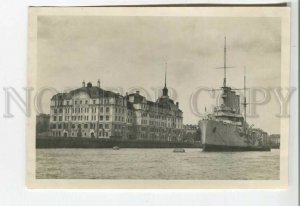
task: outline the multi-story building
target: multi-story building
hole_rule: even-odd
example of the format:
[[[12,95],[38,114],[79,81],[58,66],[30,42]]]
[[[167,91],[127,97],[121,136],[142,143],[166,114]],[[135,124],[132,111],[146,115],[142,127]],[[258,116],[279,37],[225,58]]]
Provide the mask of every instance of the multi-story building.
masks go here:
[[[89,82],[86,86],[84,81],[82,87],[66,93],[58,93],[51,98],[50,123],[51,136],[77,137],[98,138],[138,139],[149,140],[176,141],[182,140],[183,122],[182,112],[177,101],[176,105],[173,100],[169,97],[166,82],[163,91],[163,95],[154,102],[148,100],[138,92],[124,96],[110,91],[105,90],[100,87],[100,81],[98,81],[97,86],[93,86]]]

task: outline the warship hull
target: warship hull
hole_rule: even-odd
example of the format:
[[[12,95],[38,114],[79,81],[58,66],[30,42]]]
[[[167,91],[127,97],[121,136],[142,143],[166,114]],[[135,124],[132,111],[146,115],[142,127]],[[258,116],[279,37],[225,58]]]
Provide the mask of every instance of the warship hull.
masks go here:
[[[254,141],[250,138],[245,135],[241,126],[234,125],[220,121],[212,120],[202,120],[198,123],[201,130],[201,134],[203,147],[203,151],[212,152],[216,152],[223,151],[221,152],[229,151],[227,152],[238,151],[270,151],[270,147],[266,146],[258,145],[258,142]]]

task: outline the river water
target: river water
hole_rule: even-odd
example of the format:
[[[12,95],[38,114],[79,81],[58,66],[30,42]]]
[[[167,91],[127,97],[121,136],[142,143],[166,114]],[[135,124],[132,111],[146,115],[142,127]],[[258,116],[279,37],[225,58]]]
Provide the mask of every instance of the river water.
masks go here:
[[[186,153],[174,153],[172,149],[122,149],[118,150],[106,149],[37,149],[36,159],[37,158],[36,178],[41,179],[139,179],[184,179],[213,180],[274,180],[279,179],[279,172],[280,168],[279,163],[280,152],[276,148],[269,152],[204,152],[200,149],[185,149]]]

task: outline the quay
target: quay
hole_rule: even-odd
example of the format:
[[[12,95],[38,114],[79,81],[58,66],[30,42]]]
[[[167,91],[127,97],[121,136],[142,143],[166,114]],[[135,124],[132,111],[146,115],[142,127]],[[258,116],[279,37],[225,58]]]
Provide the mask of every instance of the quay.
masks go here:
[[[36,139],[36,148],[112,148],[117,145],[120,148],[202,148],[201,142],[194,142],[172,141],[166,141],[144,140],[122,140],[118,139],[90,138],[66,137],[39,136]]]

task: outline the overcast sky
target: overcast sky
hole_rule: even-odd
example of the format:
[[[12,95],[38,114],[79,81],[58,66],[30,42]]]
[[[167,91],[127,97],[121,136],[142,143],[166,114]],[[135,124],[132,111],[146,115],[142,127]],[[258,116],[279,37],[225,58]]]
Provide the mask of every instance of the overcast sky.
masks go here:
[[[190,104],[191,95],[200,87],[220,88],[223,82],[223,70],[214,69],[223,65],[223,58],[224,36],[227,37],[227,64],[236,68],[228,69],[227,81],[228,85],[237,88],[243,88],[243,68],[246,67],[247,73],[247,86],[269,88],[280,86],[280,66],[281,38],[280,34],[281,26],[279,18],[216,18],[194,17],[123,17],[43,16],[38,18],[38,76],[37,87],[51,86],[58,90],[62,90],[68,87],[80,87],[83,80],[92,82],[96,86],[97,79],[101,79],[101,86],[105,88],[119,88],[119,92],[126,92],[140,86],[155,100],[154,88],[162,88],[164,84],[165,63],[167,62],[167,87],[176,91],[176,98],[183,113],[185,124],[197,124],[199,117],[193,113]],[[268,104],[256,107],[260,118],[248,118],[248,121],[270,133],[279,133],[279,118],[275,116],[280,111],[275,99],[275,95],[271,93],[271,100]],[[199,111],[204,113],[204,106],[210,110],[216,101],[207,94],[200,93],[197,103]],[[44,112],[49,113],[49,100],[53,94],[47,93],[43,100]]]

